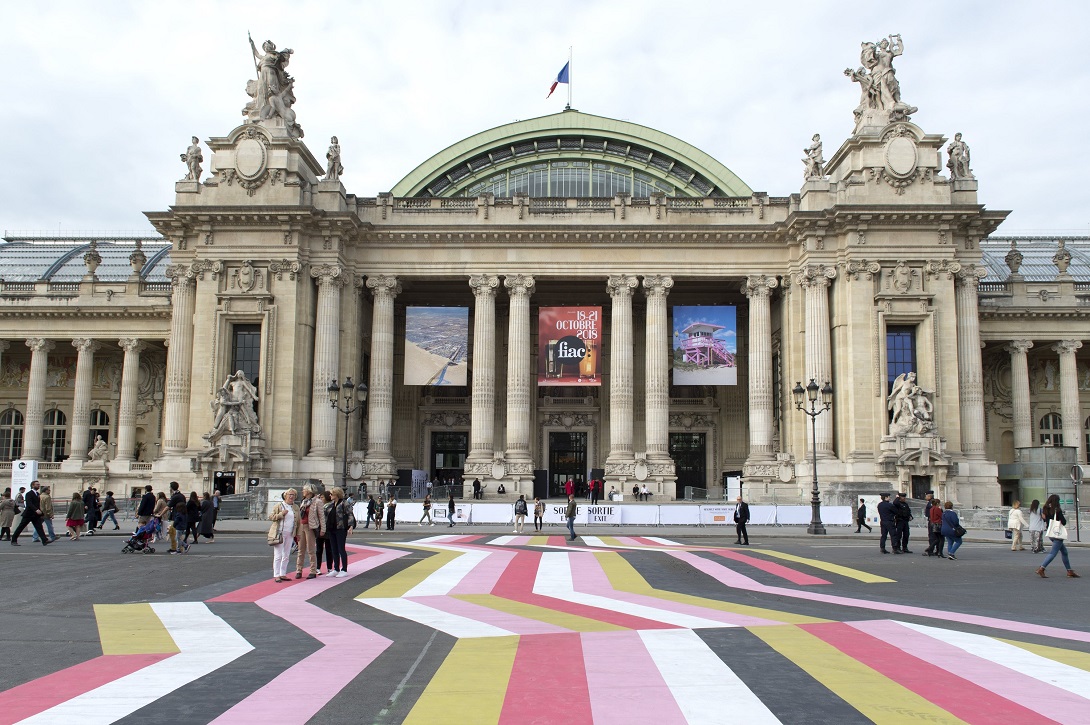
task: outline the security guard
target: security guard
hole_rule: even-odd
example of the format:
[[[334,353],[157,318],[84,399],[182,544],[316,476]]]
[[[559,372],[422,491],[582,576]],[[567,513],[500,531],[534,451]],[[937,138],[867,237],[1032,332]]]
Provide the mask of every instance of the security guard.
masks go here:
[[[883,493],[880,496],[881,500],[877,507],[880,520],[881,533],[880,544],[880,549],[883,554],[888,554],[889,552],[886,548],[887,535],[892,539],[892,543],[895,553],[900,553],[900,540],[896,529],[895,520],[895,509],[893,505],[889,500],[891,494]]]
[[[893,503],[895,515],[896,532],[894,538],[894,549],[895,553],[903,553],[907,554],[912,553],[908,548],[909,536],[909,523],[913,518],[911,510],[906,500],[907,493],[901,491]]]

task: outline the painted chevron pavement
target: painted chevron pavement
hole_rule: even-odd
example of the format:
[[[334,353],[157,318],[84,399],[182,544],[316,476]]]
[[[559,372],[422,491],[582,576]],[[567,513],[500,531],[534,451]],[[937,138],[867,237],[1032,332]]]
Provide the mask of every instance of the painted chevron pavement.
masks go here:
[[[229,624],[257,611],[302,632],[315,645],[218,710],[210,704],[204,723],[333,722],[323,709],[336,698],[351,697],[380,683],[391,692],[386,706],[353,722],[460,723],[599,723],[625,725],[636,723],[1089,723],[1090,714],[1090,633],[880,600],[887,577],[778,551],[689,546],[658,537],[586,537],[575,547],[562,537],[445,535],[377,546],[352,546],[348,578],[245,585],[206,601],[94,606],[103,656],[0,694],[0,723],[113,722],[129,717],[154,716],[157,701],[219,670],[226,679],[255,646]],[[419,653],[411,667],[388,656],[405,624],[432,637],[413,641]],[[839,583],[874,585],[875,599],[837,594]],[[307,697],[286,697],[306,682]],[[677,578],[658,575],[665,563]]]

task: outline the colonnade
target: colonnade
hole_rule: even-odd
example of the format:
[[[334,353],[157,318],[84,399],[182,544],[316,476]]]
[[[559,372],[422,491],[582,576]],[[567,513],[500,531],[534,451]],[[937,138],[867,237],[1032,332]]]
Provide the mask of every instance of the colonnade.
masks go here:
[[[1078,375],[1076,363],[1076,353],[1082,346],[1082,340],[1069,339],[1056,342],[1048,348],[1059,356],[1059,386],[1063,441],[1066,446],[1075,446],[1079,463],[1087,463],[1086,451],[1082,441],[1083,430]],[[1036,423],[1032,414],[1030,395],[1030,375],[1028,361],[1028,351],[1034,347],[1034,341],[1027,339],[1017,339],[1009,342],[1004,349],[1010,354],[1011,368],[1011,393],[1014,448],[1034,447]]]

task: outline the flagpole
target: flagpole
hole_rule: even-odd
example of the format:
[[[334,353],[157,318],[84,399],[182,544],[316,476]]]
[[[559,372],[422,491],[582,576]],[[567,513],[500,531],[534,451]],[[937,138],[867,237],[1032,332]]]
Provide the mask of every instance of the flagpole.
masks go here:
[[[568,100],[566,110],[570,110],[572,105],[572,50],[573,46],[569,46],[568,76]]]

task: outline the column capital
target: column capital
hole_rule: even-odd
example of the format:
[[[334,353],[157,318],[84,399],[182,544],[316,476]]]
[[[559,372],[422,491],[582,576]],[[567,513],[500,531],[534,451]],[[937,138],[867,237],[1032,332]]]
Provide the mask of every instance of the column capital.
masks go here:
[[[648,297],[659,297],[666,298],[674,283],[671,277],[662,275],[648,275],[643,278],[644,293]]]
[[[319,287],[326,285],[330,285],[338,287],[343,287],[346,283],[345,269],[341,265],[331,264],[313,266],[310,271],[311,276],[316,280]]]
[[[970,264],[964,264],[959,271],[956,272],[956,278],[959,286],[970,287],[975,290],[982,279],[986,277],[988,273],[987,269],[980,265]]]
[[[622,275],[610,275],[607,280],[607,288],[608,294],[612,297],[630,297],[635,289],[639,286],[639,279],[634,275],[620,274]]]
[[[468,283],[472,290],[475,297],[495,297],[499,286],[499,278],[495,275],[488,275],[481,274],[477,275],[470,275]]]
[[[52,340],[41,338],[28,338],[25,342],[26,346],[31,349],[32,352],[45,352],[47,353],[54,349],[54,343]]]
[[[1005,349],[1012,354],[1026,354],[1029,349],[1033,348],[1034,344],[1032,340],[1021,339],[1023,340],[1012,340],[1006,345]]]
[[[396,277],[392,275],[376,275],[374,276],[369,276],[366,281],[366,287],[371,290],[376,298],[383,297],[388,297],[392,299],[402,292],[402,288]]]
[[[72,340],[72,346],[78,350],[80,354],[87,352],[94,352],[101,347],[100,343],[90,338],[76,338]]]
[[[779,283],[775,276],[757,275],[751,275],[746,277],[746,281],[742,287],[742,292],[748,297],[766,297],[770,294],[771,290],[777,287]]]
[[[134,338],[123,338],[119,340],[119,345],[126,353],[133,352],[138,353],[145,349],[147,345],[144,341]]]
[[[504,286],[509,290],[509,294],[513,297],[529,297],[532,293],[535,287],[535,281],[533,277],[529,275],[515,274],[513,275],[506,275],[504,281]]]
[[[175,264],[166,267],[165,273],[173,287],[186,286],[191,286],[195,285],[195,274],[190,265]]]
[[[1063,340],[1051,346],[1051,349],[1059,354],[1073,354],[1082,347],[1082,342],[1079,340]]]
[[[829,286],[830,282],[838,275],[835,266],[830,265],[812,264],[806,266],[794,276],[795,283],[803,288],[820,287],[824,288]]]

